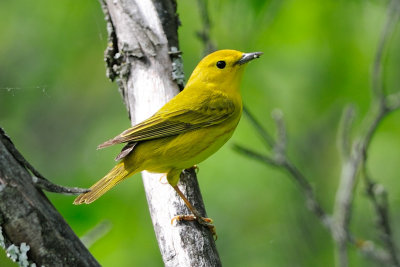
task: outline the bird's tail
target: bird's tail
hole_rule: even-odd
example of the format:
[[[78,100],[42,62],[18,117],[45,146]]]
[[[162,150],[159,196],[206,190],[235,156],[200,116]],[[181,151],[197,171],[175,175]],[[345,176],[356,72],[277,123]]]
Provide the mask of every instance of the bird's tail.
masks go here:
[[[113,187],[126,178],[129,175],[134,173],[126,169],[125,166],[124,161],[119,162],[108,174],[96,183],[91,187],[89,192],[81,194],[74,200],[73,204],[77,205],[85,203],[85,204],[89,204],[96,200]]]

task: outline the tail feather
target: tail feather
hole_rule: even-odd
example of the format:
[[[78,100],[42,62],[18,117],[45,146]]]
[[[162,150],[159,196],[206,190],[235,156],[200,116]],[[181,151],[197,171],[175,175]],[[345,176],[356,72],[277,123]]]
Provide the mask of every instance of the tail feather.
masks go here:
[[[117,144],[131,142],[132,141],[132,137],[131,134],[134,128],[130,128],[124,131],[120,134],[113,138],[99,145],[98,145],[97,149],[101,149],[104,148]]]
[[[105,142],[99,145],[98,145],[97,149],[100,149],[105,148],[111,146],[115,144],[118,144],[122,142],[119,137],[118,135],[117,137],[116,137]]]
[[[91,187],[89,192],[80,195],[74,200],[73,204],[77,205],[85,203],[85,204],[89,204],[96,200],[113,187],[123,180],[129,175],[133,172],[126,170],[124,162],[122,161],[115,166],[108,174],[96,183]]]

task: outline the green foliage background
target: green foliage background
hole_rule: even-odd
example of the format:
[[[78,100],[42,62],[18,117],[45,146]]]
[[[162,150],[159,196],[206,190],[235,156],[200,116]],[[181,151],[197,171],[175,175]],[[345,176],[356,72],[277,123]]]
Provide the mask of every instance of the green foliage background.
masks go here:
[[[323,206],[331,212],[340,173],[340,160],[336,147],[336,133],[341,112],[346,104],[354,103],[357,108],[355,135],[370,102],[370,72],[379,37],[384,21],[388,1],[366,0],[305,0],[265,1],[215,0],[208,3],[212,25],[211,36],[219,48],[230,48],[248,52],[264,51],[263,57],[249,65],[242,85],[243,101],[261,122],[274,133],[274,125],[269,113],[276,108],[283,110],[288,127],[290,156],[310,180]],[[59,184],[87,187],[103,176],[114,164],[113,159],[121,147],[96,151],[96,145],[126,129],[130,124],[116,85],[106,79],[103,57],[107,37],[102,13],[97,0],[19,1],[1,0],[0,8],[0,123],[26,158],[46,177]],[[243,118],[232,140],[216,154],[200,165],[199,180],[208,213],[215,221],[219,237],[217,244],[224,266],[333,266],[333,243],[329,234],[305,207],[303,196],[286,173],[243,157],[232,150],[232,144],[237,143],[265,152],[247,119]],[[80,237],[104,219],[111,223],[112,229],[89,249],[103,266],[163,266],[154,235],[141,180],[139,175],[127,180],[90,206],[72,206],[73,197],[46,194]],[[400,112],[386,118],[373,139],[368,160],[368,167],[373,177],[387,187],[396,240],[400,242],[400,186],[398,165],[400,161]],[[179,37],[187,78],[202,56],[203,46],[194,33],[202,28],[196,0],[178,0],[178,7],[181,23]],[[356,236],[366,239],[378,240],[374,222],[374,212],[364,193],[364,185],[360,182],[356,193],[351,228]],[[388,92],[400,91],[400,35],[398,26],[384,62],[384,81]],[[350,247],[351,266],[375,266],[354,248]],[[0,266],[13,266],[1,250]]]

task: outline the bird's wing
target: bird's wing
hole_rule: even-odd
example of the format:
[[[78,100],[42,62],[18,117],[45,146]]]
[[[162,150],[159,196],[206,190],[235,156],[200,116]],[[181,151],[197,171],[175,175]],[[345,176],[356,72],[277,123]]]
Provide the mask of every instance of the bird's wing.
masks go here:
[[[163,108],[151,117],[148,119],[126,130],[114,138],[98,146],[98,148],[102,148],[110,146],[114,144],[130,142],[136,142],[177,135],[190,131],[209,126],[221,123],[231,116],[235,111],[235,105],[233,101],[221,94],[216,94],[206,98],[202,99],[202,101],[197,100],[196,102],[201,104],[193,108],[193,107]],[[173,105],[169,105],[168,107],[173,107]]]

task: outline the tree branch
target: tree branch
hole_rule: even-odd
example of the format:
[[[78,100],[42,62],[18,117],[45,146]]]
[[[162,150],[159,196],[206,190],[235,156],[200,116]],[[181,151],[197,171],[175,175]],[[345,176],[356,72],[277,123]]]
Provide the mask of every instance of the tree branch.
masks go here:
[[[337,146],[341,156],[342,161],[345,161],[349,159],[351,152],[351,146],[350,142],[351,140],[351,135],[350,137],[352,125],[354,121],[355,115],[355,110],[354,105],[348,105],[345,109],[343,113],[339,124],[337,140]]]
[[[341,175],[338,189],[336,194],[334,212],[333,216],[335,221],[333,236],[337,246],[337,258],[336,258],[338,265],[343,267],[348,265],[347,250],[347,244],[349,237],[349,225],[351,216],[353,197],[359,172],[362,165],[365,164],[367,151],[369,145],[372,137],[381,121],[386,114],[382,109],[379,109],[378,113],[373,115],[372,122],[364,133],[359,136],[353,143],[351,153],[349,158],[343,162]]]
[[[203,55],[207,55],[216,50],[216,46],[215,45],[212,41],[210,37],[211,22],[208,11],[208,0],[197,0],[198,7],[200,12],[200,16],[202,23],[203,29],[197,32],[197,37],[203,42],[204,46],[204,50]]]
[[[387,10],[387,19],[384,26],[378,43],[377,50],[375,56],[372,73],[372,90],[375,100],[383,100],[385,96],[384,95],[384,91],[382,79],[382,60],[384,53],[385,49],[390,38],[392,36],[400,14],[400,4],[399,0],[391,0]]]
[[[0,244],[6,251],[9,257],[23,266],[27,266],[34,263],[38,266],[100,266],[74,233],[68,225],[42,192],[36,188],[32,181],[31,172],[39,174],[23,157],[17,150],[1,128],[0,129]]]
[[[267,149],[273,143],[273,156],[268,156],[236,144],[234,144],[234,149],[243,155],[261,162],[267,165],[279,168],[289,173],[291,178],[298,184],[300,190],[304,196],[306,201],[306,206],[311,212],[315,214],[325,228],[329,230],[332,236],[334,236],[335,232],[332,216],[325,211],[317,199],[314,191],[307,179],[288,157],[286,153],[286,149],[283,149],[284,153],[277,154],[276,144],[279,141],[271,140],[271,144],[266,144]],[[391,255],[385,250],[379,248],[371,241],[356,238],[350,233],[348,233],[346,241],[353,245],[364,255],[380,264],[391,264]],[[249,112],[245,113],[253,125],[257,125],[255,128],[261,137],[266,136],[271,136],[267,132]],[[276,122],[281,125],[276,127],[281,128],[279,136],[287,136],[283,131],[283,117],[279,113],[281,112],[274,111],[272,116],[281,121]]]
[[[273,148],[275,145],[275,141],[271,134],[261,125],[248,109],[247,106],[244,106],[243,109],[244,114],[249,120],[253,127],[259,135],[264,143],[268,149]]]
[[[384,51],[388,40],[393,33],[394,28],[399,16],[399,0],[393,0],[388,8],[388,15],[376,53],[372,75],[372,84],[373,100],[364,125],[364,129],[352,143],[350,139],[351,128],[354,116],[354,109],[350,107],[346,108],[340,124],[338,138],[338,145],[342,158],[342,169],[339,186],[336,194],[333,219],[324,211],[316,198],[313,190],[306,178],[289,160],[286,153],[286,132],[280,112],[272,112],[277,126],[278,136],[275,141],[271,136],[246,109],[244,110],[257,133],[259,133],[267,148],[272,150],[272,156],[266,156],[235,144],[235,149],[240,153],[269,165],[281,168],[288,172],[298,184],[301,191],[305,197],[308,209],[318,217],[323,225],[329,229],[336,243],[336,257],[337,265],[343,267],[348,266],[347,249],[348,242],[354,245],[366,256],[382,264],[390,264],[399,267],[399,262],[389,223],[387,201],[378,202],[377,197],[369,184],[369,195],[375,207],[379,220],[379,226],[383,234],[385,249],[378,248],[370,241],[361,241],[352,236],[349,229],[349,225],[351,217],[353,197],[358,175],[362,167],[366,167],[367,152],[372,138],[382,120],[390,113],[400,108],[400,92],[385,96],[382,84],[382,70],[381,63]]]
[[[182,62],[180,57],[177,34],[178,20],[175,1],[169,0],[153,0],[139,1],[117,0],[100,0],[108,22],[109,46],[106,51],[106,61],[108,65],[109,72],[115,71],[114,77],[118,82],[125,104],[128,110],[133,125],[149,117],[183,88],[183,79]],[[171,225],[171,219],[176,215],[189,213],[184,203],[170,186],[160,183],[161,174],[152,174],[144,171],[142,175],[151,217],[162,256],[165,266],[221,266],[213,237],[208,229],[194,222],[181,222],[175,225]],[[205,216],[205,210],[194,170],[185,173],[181,178],[179,185],[182,191],[196,208]]]
[[[13,156],[25,169],[29,170],[32,174],[32,182],[39,188],[50,192],[68,195],[76,195],[87,192],[90,190],[76,187],[66,187],[55,184],[48,180],[35,169],[22,155],[15,147],[12,142],[10,138],[5,134],[4,130],[0,127],[0,135],[3,135],[4,140],[8,140],[4,144],[8,150]]]
[[[112,227],[112,225],[108,220],[104,220],[100,222],[86,233],[80,238],[83,244],[88,248],[90,248],[94,243],[100,239],[110,231]]]
[[[262,162],[265,164],[280,168],[288,172],[293,179],[298,185],[305,198],[307,208],[314,213],[324,226],[330,230],[331,230],[331,219],[330,217],[321,206],[316,197],[313,189],[309,182],[297,167],[290,160],[287,155],[286,140],[287,133],[284,125],[282,112],[277,110],[273,111],[273,115],[278,129],[278,137],[276,141],[272,139],[271,135],[267,132],[250,112],[246,108],[245,113],[246,115],[255,127],[256,130],[265,141],[266,148],[270,148],[272,146],[273,155],[269,157],[253,151],[236,144],[234,145],[234,149],[238,152]]]
[[[389,257],[389,263],[395,266],[400,266],[400,262],[397,253],[398,253],[392,234],[392,230],[390,225],[389,212],[389,206],[387,192],[383,185],[378,184],[372,181],[365,168],[363,172],[364,181],[366,185],[366,192],[368,197],[371,201],[375,210],[377,217],[376,221],[377,227],[381,232],[380,237],[385,247],[388,252]]]
[[[389,39],[393,34],[394,29],[399,17],[400,7],[400,0],[392,0],[388,6],[387,17],[378,46],[373,66],[372,77],[372,90],[373,96],[371,106],[365,121],[365,129],[353,143],[350,157],[342,165],[342,171],[338,189],[336,195],[334,211],[335,225],[334,238],[336,242],[336,260],[338,265],[344,267],[348,265],[347,247],[347,243],[349,232],[348,228],[350,223],[352,206],[354,192],[356,185],[359,172],[362,166],[365,166],[367,157],[367,151],[372,138],[382,120],[391,112],[395,110],[397,105],[395,104],[388,108],[388,101],[383,89],[382,72],[382,58]]]

